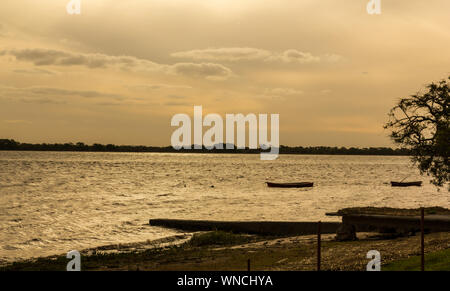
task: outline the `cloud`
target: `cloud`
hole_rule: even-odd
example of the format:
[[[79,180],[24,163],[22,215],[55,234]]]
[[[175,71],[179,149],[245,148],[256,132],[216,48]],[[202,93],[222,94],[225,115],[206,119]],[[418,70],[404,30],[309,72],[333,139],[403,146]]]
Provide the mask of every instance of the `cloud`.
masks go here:
[[[213,48],[194,50],[172,53],[171,56],[178,58],[184,58],[197,60],[222,61],[233,61],[248,60],[263,59],[267,58],[271,56],[271,52],[265,50],[253,48],[243,47],[237,47],[233,48]]]
[[[228,68],[222,65],[213,63],[178,63],[171,66],[170,71],[175,74],[191,76],[204,77],[211,80],[223,80],[227,79],[232,76],[232,71]]]
[[[121,99],[125,99],[125,97],[121,95],[109,93],[104,93],[96,91],[90,90],[86,91],[80,90],[69,90],[57,88],[49,87],[32,87],[24,89],[32,94],[39,95],[48,95],[71,96],[78,96],[86,98],[106,98]]]
[[[167,95],[166,98],[168,99],[170,99],[163,104],[163,105],[168,106],[191,106],[193,105],[188,102],[187,101],[188,97],[180,95],[176,95],[172,94],[171,95]]]
[[[265,92],[266,95],[273,95],[284,96],[301,95],[304,93],[303,91],[291,88],[274,88],[270,89],[266,89]]]
[[[109,106],[107,107],[114,106],[120,106],[125,104],[121,102],[99,102],[94,105],[101,106]]]
[[[322,59],[323,59],[328,62],[334,63],[335,62],[339,62],[344,60],[344,57],[340,55],[336,54],[327,54],[322,57]]]
[[[306,52],[302,52],[294,49],[284,51],[282,54],[273,55],[266,60],[269,61],[281,61],[287,63],[316,63],[321,61],[321,57],[315,56],[310,53]]]
[[[23,74],[36,74],[53,75],[58,74],[58,72],[53,71],[45,69],[39,68],[34,68],[30,69],[17,69],[13,70],[14,73]]]
[[[173,57],[197,60],[214,61],[224,61],[231,62],[247,60],[247,61],[256,60],[260,60],[268,62],[273,61],[277,61],[287,63],[316,63],[324,61],[327,62],[337,62],[343,60],[342,56],[335,54],[326,54],[322,56],[316,56],[308,52],[304,52],[294,49],[289,49],[279,53],[261,49],[245,47],[230,47],[228,48],[214,48],[200,49],[178,52],[170,54]]]
[[[102,54],[88,54],[76,53],[58,50],[44,49],[37,48],[35,49],[18,49],[0,50],[0,56],[8,55],[13,56],[19,61],[31,62],[36,66],[83,66],[91,69],[102,68],[116,68],[124,70],[149,71],[197,77],[202,77],[213,80],[223,80],[233,75],[230,69],[220,64],[208,63],[178,63],[171,65],[163,64],[159,64],[151,61],[130,56],[114,56]]]
[[[59,66],[84,66],[90,68],[104,68],[114,66],[124,69],[128,69],[140,67],[150,70],[160,69],[163,66],[153,62],[129,56],[113,56],[102,54],[89,54],[75,53],[58,50],[35,48],[37,49],[19,49],[1,50],[0,55],[9,55],[14,56],[17,60],[30,62],[37,66],[46,66],[50,65]]]
[[[51,99],[49,98],[37,98],[23,97],[25,98],[20,98],[19,101],[21,101],[25,103],[29,103],[46,104],[67,104],[67,101]]]
[[[52,96],[56,96],[60,97],[65,96],[77,96],[87,98],[106,98],[111,99],[122,100],[126,98],[121,95],[90,90],[70,90],[52,87],[30,87],[20,88],[14,87],[0,86],[0,95],[5,96],[14,97],[35,96],[35,99],[26,99],[29,100],[41,100],[43,104],[54,100],[46,98],[42,99],[41,96],[47,97]]]
[[[163,104],[166,106],[172,106],[170,107],[177,106],[191,106],[193,105],[186,102],[182,102],[170,101]]]
[[[261,95],[258,96],[258,99],[263,99],[277,101],[284,101],[288,100],[288,98],[296,96],[299,96],[304,94],[304,92],[300,90],[292,88],[266,88]]]
[[[142,85],[137,85],[127,86],[127,88],[130,88],[136,90],[142,90],[146,91],[151,90],[170,89],[192,89],[192,87],[188,86],[179,85],[161,84],[140,84]]]

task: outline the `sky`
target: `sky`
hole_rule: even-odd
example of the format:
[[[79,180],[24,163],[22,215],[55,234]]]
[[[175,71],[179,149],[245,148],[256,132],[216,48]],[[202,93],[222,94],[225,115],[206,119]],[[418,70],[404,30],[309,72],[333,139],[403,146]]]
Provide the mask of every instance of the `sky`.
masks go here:
[[[366,10],[367,0],[108,0],[81,0],[81,15],[69,15],[66,10],[67,0],[2,0],[0,6],[0,138],[10,138],[23,142],[75,142],[167,146],[175,128],[170,126],[171,117],[178,113],[193,115],[193,105],[202,105],[204,113],[233,114],[280,114],[280,144],[294,146],[392,146],[387,130],[382,129],[389,111],[399,99],[424,90],[425,84],[445,78],[450,74],[450,0],[413,1],[409,0],[382,0],[382,14],[370,16]]]

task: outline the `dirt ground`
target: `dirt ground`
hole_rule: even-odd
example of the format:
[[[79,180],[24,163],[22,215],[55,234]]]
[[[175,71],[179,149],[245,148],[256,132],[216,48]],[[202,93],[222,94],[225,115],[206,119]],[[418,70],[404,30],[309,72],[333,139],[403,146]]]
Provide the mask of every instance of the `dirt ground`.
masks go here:
[[[273,237],[248,236],[251,242],[240,243],[224,246],[211,244],[196,246],[188,243],[193,234],[185,234],[156,241],[149,241],[136,244],[115,245],[86,250],[81,252],[82,256],[81,262],[82,270],[89,271],[109,270],[144,271],[168,270],[173,271],[226,271],[230,270],[241,271],[247,270],[249,259],[251,270],[316,270],[317,262],[317,239],[315,235],[288,237],[281,238]],[[334,240],[335,235],[323,235],[321,253],[322,270],[341,270],[364,271],[370,259],[365,258],[369,250],[376,250],[380,252],[382,265],[397,260],[419,255],[420,249],[420,235],[406,237],[388,238],[371,233],[358,233],[358,241],[338,242]],[[68,259],[64,255],[18,262],[0,268],[0,270],[54,270],[65,271]],[[450,232],[429,234],[425,235],[425,252],[429,253],[446,249],[450,249]]]
[[[316,270],[317,262],[317,237],[313,235],[263,240],[252,243],[223,247],[212,246],[197,248],[183,247],[174,251],[169,249],[147,259],[138,256],[133,260],[117,265],[101,265],[93,266],[92,270],[247,270],[247,260],[250,259],[251,270]],[[381,239],[373,234],[363,233],[358,233],[359,240],[350,242],[334,242],[334,235],[322,235],[322,270],[341,270],[364,271],[369,260],[366,256],[368,251],[377,249],[381,254],[382,264],[420,254],[420,236],[404,237],[389,239]],[[425,249],[426,253],[450,248],[450,233],[436,233],[425,235]]]

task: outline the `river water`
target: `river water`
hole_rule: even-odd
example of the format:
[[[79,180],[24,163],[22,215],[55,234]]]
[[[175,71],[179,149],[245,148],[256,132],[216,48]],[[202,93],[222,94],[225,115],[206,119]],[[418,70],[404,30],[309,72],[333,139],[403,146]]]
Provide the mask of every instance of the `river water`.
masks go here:
[[[148,226],[148,219],[155,218],[230,220],[334,221],[339,218],[327,217],[325,213],[352,206],[384,206],[409,208],[423,206],[435,206],[450,207],[450,195],[446,189],[439,191],[428,183],[428,177],[421,177],[407,157],[364,156],[282,155],[275,161],[261,161],[258,155],[216,154],[116,153],[40,152],[0,152],[0,263],[35,257],[64,253],[74,249],[80,250],[86,248],[112,244],[146,241],[174,235],[175,231]],[[310,189],[281,189],[267,188],[265,181],[293,182],[298,181],[315,181],[315,187]],[[405,179],[410,180],[424,180],[424,186],[419,188],[391,188],[388,181]]]

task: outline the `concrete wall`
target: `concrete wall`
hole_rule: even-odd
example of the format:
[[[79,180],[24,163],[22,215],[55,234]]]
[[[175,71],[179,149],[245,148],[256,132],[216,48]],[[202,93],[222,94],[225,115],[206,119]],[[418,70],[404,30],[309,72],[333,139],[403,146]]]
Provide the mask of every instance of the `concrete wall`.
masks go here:
[[[152,219],[148,222],[153,226],[158,226],[177,229],[187,231],[200,231],[215,230],[230,231],[236,233],[262,234],[265,235],[300,235],[317,234],[317,222],[247,222],[211,221],[185,220],[163,219]],[[337,222],[321,222],[321,232],[325,234],[330,233],[335,233],[340,224]]]

